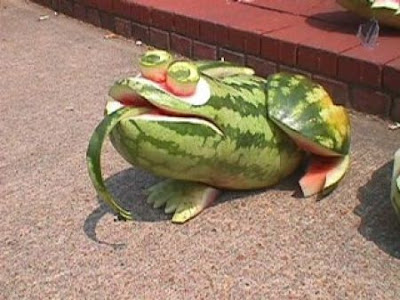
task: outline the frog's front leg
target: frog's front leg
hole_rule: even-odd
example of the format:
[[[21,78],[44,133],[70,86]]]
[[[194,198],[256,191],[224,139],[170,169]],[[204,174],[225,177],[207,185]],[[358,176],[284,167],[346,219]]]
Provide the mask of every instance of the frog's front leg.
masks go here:
[[[165,205],[164,213],[174,213],[172,220],[172,222],[178,223],[182,223],[196,216],[214,201],[219,194],[219,190],[201,183],[183,181],[171,179],[167,179],[151,187],[147,190],[149,194],[147,201],[148,203],[153,205],[154,208],[159,208]]]

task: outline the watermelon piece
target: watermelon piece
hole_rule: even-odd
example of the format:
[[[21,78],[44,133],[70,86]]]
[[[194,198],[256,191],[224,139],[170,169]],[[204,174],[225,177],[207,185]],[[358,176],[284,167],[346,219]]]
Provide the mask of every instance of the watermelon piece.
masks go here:
[[[268,78],[267,88],[268,102],[268,113],[270,118],[302,148],[315,154],[323,156],[342,156],[349,153],[350,145],[350,120],[347,112],[343,107],[334,105],[330,97],[323,87],[304,76],[295,74],[283,73],[279,73],[273,75]]]
[[[251,76],[255,74],[255,72],[252,68],[240,66],[234,64],[230,62],[222,61],[197,61],[195,63],[198,68],[199,72],[206,75],[214,78],[218,78],[222,79],[230,76],[241,75],[247,75]]]
[[[324,196],[332,192],[339,182],[341,181],[349,167],[350,163],[349,155],[345,155],[347,156],[336,158],[329,158],[317,156],[313,156],[310,163],[305,175],[300,179],[299,183],[303,193],[304,197],[309,197],[317,194],[321,196]]]
[[[166,76],[167,70],[169,66],[173,59],[171,54],[165,51],[161,50],[149,50],[142,56],[139,62],[139,67],[142,75],[146,78],[156,82],[163,82],[166,80]]]
[[[212,187],[204,187],[206,188],[196,190],[194,189],[189,192],[187,196],[187,201],[183,201],[178,204],[172,219],[172,223],[183,223],[199,214],[206,208],[210,206],[215,200],[218,196],[220,192],[219,190]]]
[[[376,0],[372,3],[371,8],[384,8],[388,9],[395,10],[397,11],[400,7],[400,0]]]
[[[300,148],[306,151],[314,154],[317,155],[325,157],[338,157],[342,156],[341,154],[322,146],[318,143],[308,138],[303,136],[302,134],[290,129],[290,128],[282,124],[278,124],[278,126],[290,136]]]
[[[127,220],[132,220],[132,214],[119,205],[109,191],[104,182],[101,169],[101,154],[103,145],[105,140],[112,130],[121,120],[144,114],[149,112],[149,109],[145,108],[132,108],[122,107],[105,116],[105,117],[98,126],[97,126],[90,139],[86,155],[87,166],[90,178],[97,192],[110,207],[117,214],[120,219]]]
[[[400,149],[398,149],[395,154],[394,157],[393,170],[392,174],[391,189],[391,201],[397,215],[400,221]]]
[[[197,85],[200,79],[199,73],[196,66],[190,62],[182,61],[178,61],[171,64],[167,71],[166,80],[166,85],[169,90],[174,94],[178,96],[188,96],[193,95],[196,90]]]
[[[126,85],[122,84],[124,83],[129,79],[124,79],[114,83],[114,85],[110,88],[109,92],[109,96],[113,99],[116,100],[125,106],[142,107],[148,107],[152,105],[145,99],[139,95],[126,88]]]

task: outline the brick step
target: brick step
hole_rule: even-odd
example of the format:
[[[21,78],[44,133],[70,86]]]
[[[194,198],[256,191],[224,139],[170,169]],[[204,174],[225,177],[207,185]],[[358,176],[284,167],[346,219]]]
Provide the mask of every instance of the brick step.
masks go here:
[[[249,3],[225,0],[182,0],[178,1],[156,0],[34,0],[38,3],[50,7],[55,10],[105,28],[129,38],[134,38],[156,47],[171,50],[188,57],[198,59],[218,59],[222,57],[228,60],[253,67],[259,75],[266,76],[281,70],[302,73],[320,82],[331,94],[335,102],[365,113],[372,114],[395,121],[400,121],[400,32],[382,27],[378,45],[373,50],[363,47],[356,36],[358,26],[365,21],[351,13],[345,11],[333,0],[292,0],[290,7],[287,0],[255,0]]]

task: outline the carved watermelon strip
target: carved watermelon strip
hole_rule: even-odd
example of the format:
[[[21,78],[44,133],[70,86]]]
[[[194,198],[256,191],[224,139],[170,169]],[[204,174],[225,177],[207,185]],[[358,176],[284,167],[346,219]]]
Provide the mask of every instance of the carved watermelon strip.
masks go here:
[[[118,123],[125,118],[130,118],[128,117],[139,115],[148,111],[148,109],[144,108],[129,109],[127,108],[121,108],[106,116],[97,127],[91,137],[89,143],[86,156],[88,171],[93,184],[97,192],[103,199],[122,219],[127,220],[133,219],[131,213],[120,206],[114,199],[105,185],[101,169],[101,152],[105,139]]]
[[[241,75],[254,75],[255,71],[248,67],[239,66],[235,64],[229,62],[223,61],[212,61],[205,60],[201,61],[196,61],[195,64],[197,65],[199,72],[208,76],[216,78],[225,78],[230,76]]]
[[[394,157],[393,170],[392,174],[391,187],[391,201],[394,208],[400,220],[400,149],[398,149],[395,154]]]

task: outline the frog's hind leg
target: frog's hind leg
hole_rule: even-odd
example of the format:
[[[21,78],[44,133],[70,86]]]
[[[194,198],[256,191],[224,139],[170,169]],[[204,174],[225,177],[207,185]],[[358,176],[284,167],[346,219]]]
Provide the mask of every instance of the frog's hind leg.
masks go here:
[[[161,208],[163,205],[165,213],[174,213],[172,220],[175,223],[183,223],[197,215],[213,202],[219,194],[219,190],[201,183],[190,182],[171,179],[167,179],[149,188],[147,202],[153,205],[154,208]]]

